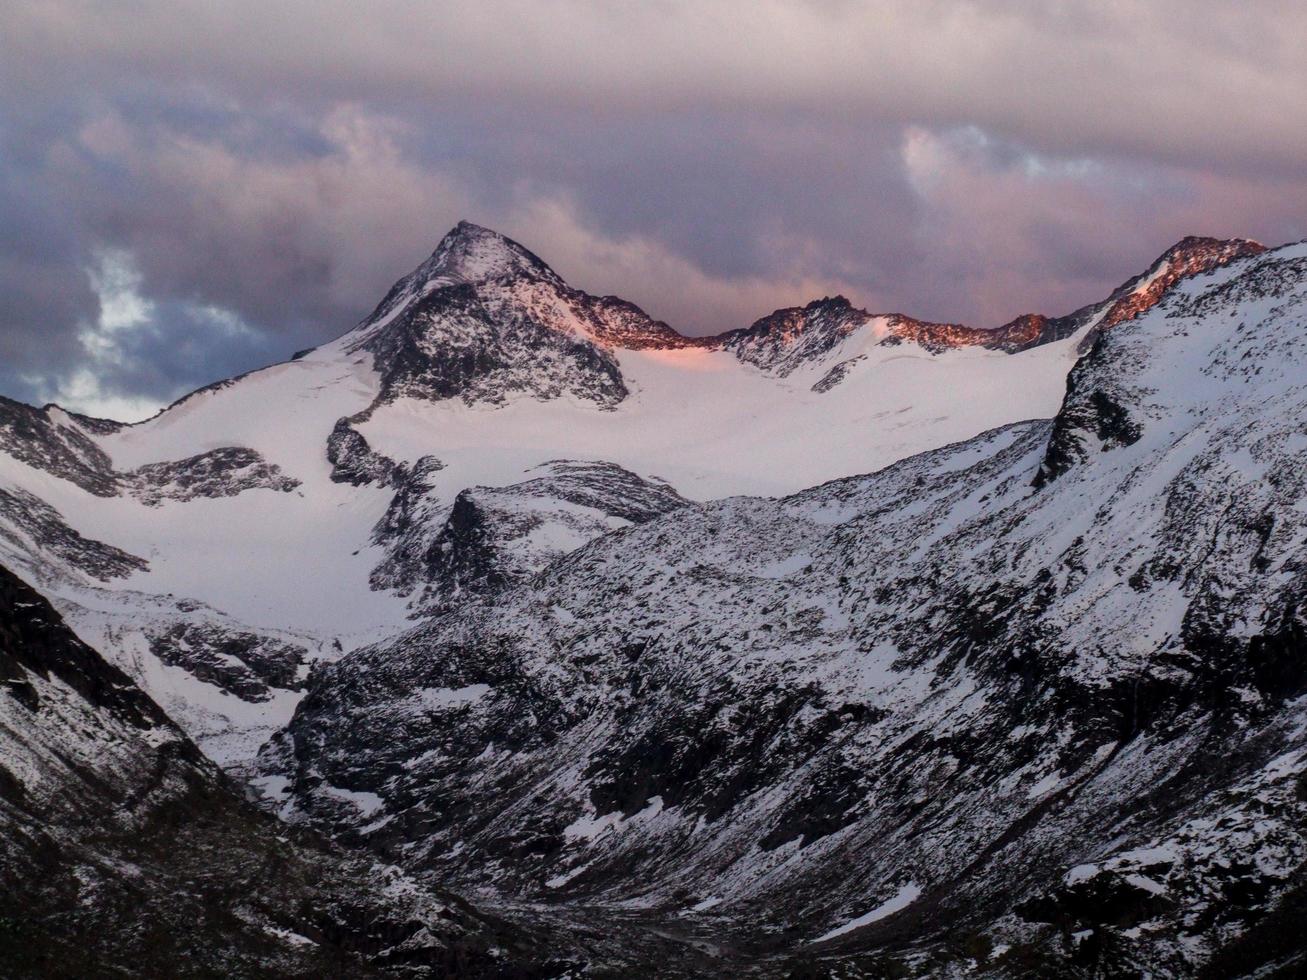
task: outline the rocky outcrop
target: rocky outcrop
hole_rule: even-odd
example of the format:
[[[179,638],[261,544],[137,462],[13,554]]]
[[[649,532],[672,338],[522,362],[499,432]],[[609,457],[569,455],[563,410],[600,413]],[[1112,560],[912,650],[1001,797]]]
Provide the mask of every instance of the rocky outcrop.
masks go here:
[[[251,632],[228,629],[213,623],[177,622],[165,631],[152,634],[149,639],[149,649],[162,663],[183,668],[194,677],[246,701],[257,702],[267,700],[274,689],[297,690],[303,687],[301,667],[306,671],[308,651],[303,647]]]
[[[397,471],[394,478],[396,490],[385,512],[372,531],[372,541],[386,549],[386,556],[373,571],[370,579],[373,589],[394,589],[408,595],[425,581],[425,557],[448,504],[438,492],[435,475],[444,469],[444,464],[434,456],[425,456]]]
[[[77,570],[93,579],[103,582],[125,577],[147,568],[149,562],[106,543],[85,537],[66,523],[62,515],[48,504],[26,491],[16,488],[10,490],[0,489],[0,539],[8,543],[16,553],[24,554],[40,569],[53,563]]]
[[[822,358],[869,321],[870,316],[866,311],[855,309],[846,297],[837,296],[811,302],[807,306],[782,309],[760,319],[748,328],[716,338],[717,343],[743,361],[782,377],[788,376],[800,366]]]
[[[217,498],[234,496],[249,490],[266,489],[278,492],[289,492],[300,486],[300,481],[284,474],[276,464],[269,463],[255,450],[239,447],[225,447],[180,460],[148,464],[121,475],[120,481],[125,490],[148,507],[158,506],[166,500],[183,502],[199,498]]]
[[[0,450],[29,466],[66,480],[97,496],[114,496],[119,492],[108,456],[96,444],[92,436],[110,431],[118,424],[77,416],[52,405],[37,409],[0,396]]]
[[[430,482],[423,482],[420,467],[404,482],[375,533],[375,541],[388,547],[390,555],[374,576],[374,583],[418,593],[418,602],[427,610],[485,598],[507,585],[525,581],[555,559],[602,535],[651,520],[687,503],[665,482],[645,479],[614,464],[602,462],[556,461],[538,466],[529,479],[504,487],[472,487],[458,492],[451,503],[445,503]]]
[[[267,463],[256,451],[241,447],[223,447],[187,459],[152,463],[128,472],[119,472],[95,439],[124,429],[121,424],[73,414],[53,405],[38,409],[0,397],[0,450],[27,465],[67,481],[96,496],[111,497],[129,493],[149,506],[156,506],[164,500],[188,500],[197,497],[230,496],[248,489],[263,488],[285,491],[298,487],[299,482],[282,474],[276,465]]]
[[[363,419],[357,417],[338,419],[328,439],[326,452],[328,460],[331,464],[331,479],[338,483],[346,483],[356,486],[372,485],[387,486],[396,480],[399,467],[393,460],[373,450],[367,440],[354,426]]]

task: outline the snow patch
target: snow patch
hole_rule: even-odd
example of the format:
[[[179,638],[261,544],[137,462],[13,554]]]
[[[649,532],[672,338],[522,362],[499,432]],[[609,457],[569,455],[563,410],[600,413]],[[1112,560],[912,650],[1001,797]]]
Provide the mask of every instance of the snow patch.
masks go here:
[[[894,896],[870,911],[816,938],[812,943],[824,942],[885,918],[906,908],[919,897],[922,891],[921,887],[913,882],[902,886]]]

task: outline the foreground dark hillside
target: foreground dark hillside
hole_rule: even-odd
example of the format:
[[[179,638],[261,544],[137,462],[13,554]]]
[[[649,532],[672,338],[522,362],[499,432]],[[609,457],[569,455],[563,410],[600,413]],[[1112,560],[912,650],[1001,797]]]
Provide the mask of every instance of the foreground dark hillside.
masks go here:
[[[429,894],[366,858],[351,857],[276,823],[241,800],[227,780],[128,678],[75,638],[46,601],[6,570],[0,569],[0,974],[6,977],[197,976],[538,976],[521,933],[453,899]]]

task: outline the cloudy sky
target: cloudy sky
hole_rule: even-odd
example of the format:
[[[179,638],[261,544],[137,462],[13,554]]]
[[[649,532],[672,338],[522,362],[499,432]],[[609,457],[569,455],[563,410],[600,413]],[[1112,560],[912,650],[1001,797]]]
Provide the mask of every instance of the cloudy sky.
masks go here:
[[[1242,235],[1273,243],[1307,237],[1307,5],[1297,0],[1098,0],[1094,2],[774,0],[477,0],[470,2],[315,0],[25,0],[0,9],[0,394],[133,419],[197,385],[278,359],[347,330],[462,217],[496,228],[530,246],[577,287],[622,295],[690,334],[742,326],[771,309],[839,291],[871,309],[994,326],[1024,311],[1062,312],[1099,297],[1185,234]]]

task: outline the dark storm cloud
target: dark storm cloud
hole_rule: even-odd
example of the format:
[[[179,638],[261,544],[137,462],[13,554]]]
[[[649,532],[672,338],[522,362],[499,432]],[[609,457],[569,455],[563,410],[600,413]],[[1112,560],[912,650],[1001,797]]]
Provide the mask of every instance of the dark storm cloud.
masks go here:
[[[1057,313],[1099,296],[1185,233],[1244,234],[1276,242],[1307,235],[1307,142],[1305,10],[1299,3],[1183,3],[765,2],[293,3],[45,0],[0,12],[0,391],[30,398],[59,397],[108,410],[156,404],[196,384],[276,358],[345,330],[461,216],[521,238],[580,287],[625,295],[691,333],[737,326],[777,306],[840,290],[875,308],[992,325],[1031,308]],[[103,290],[108,266],[126,284],[117,300]]]

